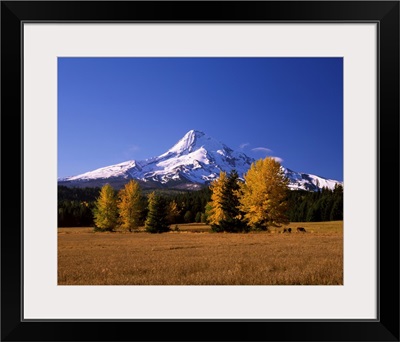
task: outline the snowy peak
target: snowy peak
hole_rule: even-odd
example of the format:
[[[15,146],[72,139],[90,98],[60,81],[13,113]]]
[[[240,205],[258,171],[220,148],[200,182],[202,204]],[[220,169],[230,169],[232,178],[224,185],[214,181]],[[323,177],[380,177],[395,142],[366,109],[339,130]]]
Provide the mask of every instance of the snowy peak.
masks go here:
[[[243,154],[236,153],[231,149],[221,142],[209,136],[203,132],[195,130],[189,130],[173,147],[163,154],[150,160],[148,165],[144,168],[146,171],[140,179],[144,181],[151,179],[159,182],[165,184],[173,180],[183,180],[204,185],[219,177],[221,171],[229,171],[233,168],[237,169],[239,175],[243,175],[254,161]]]
[[[109,183],[115,187],[120,188],[131,179],[136,179],[145,187],[155,187],[185,189],[197,189],[208,184],[219,177],[221,171],[229,172],[234,168],[238,173],[239,177],[243,177],[255,160],[241,152],[233,150],[221,142],[200,131],[190,130],[171,148],[164,154],[141,161],[133,160],[101,168],[79,175],[58,180],[60,185],[84,187],[99,186]],[[333,189],[336,183],[343,184],[340,182],[309,174],[296,172],[282,167],[286,176],[290,181],[289,187],[294,190],[299,189],[315,191],[324,186]]]
[[[185,134],[175,145],[160,157],[162,157],[174,154],[175,155],[183,155],[191,153],[197,150],[202,148],[207,151],[211,152],[215,152],[219,150],[230,149],[222,143],[200,131],[195,130],[191,130]]]
[[[180,154],[190,152],[194,149],[199,138],[202,138],[205,134],[202,132],[194,130],[191,130],[185,134],[182,139],[181,139],[167,152],[170,152]]]

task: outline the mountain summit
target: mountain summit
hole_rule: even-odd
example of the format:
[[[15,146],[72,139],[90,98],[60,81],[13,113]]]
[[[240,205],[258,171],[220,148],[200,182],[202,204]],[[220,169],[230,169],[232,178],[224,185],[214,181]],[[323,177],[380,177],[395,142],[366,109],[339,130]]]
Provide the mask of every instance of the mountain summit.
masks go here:
[[[213,144],[220,145],[217,147],[222,147],[222,144],[218,142],[214,139],[210,137],[206,136],[206,134],[200,131],[195,130],[191,130],[185,134],[182,139],[179,140],[172,148],[167,151],[164,155],[171,153],[182,154],[189,153],[196,149],[203,147],[207,143],[209,145]]]
[[[233,150],[221,142],[200,131],[190,130],[171,148],[160,156],[140,161],[133,160],[87,172],[83,174],[58,180],[59,185],[82,187],[90,187],[101,186],[107,183],[116,188],[120,188],[131,179],[137,180],[143,188],[164,188],[187,189],[198,189],[208,184],[213,180],[219,177],[220,171],[228,172],[235,168],[241,178],[247,172],[254,160],[243,153]],[[341,182],[327,179],[313,175],[300,173],[284,168],[284,172],[289,179],[291,189],[302,189],[314,191],[325,186],[333,189],[336,183],[342,184]]]

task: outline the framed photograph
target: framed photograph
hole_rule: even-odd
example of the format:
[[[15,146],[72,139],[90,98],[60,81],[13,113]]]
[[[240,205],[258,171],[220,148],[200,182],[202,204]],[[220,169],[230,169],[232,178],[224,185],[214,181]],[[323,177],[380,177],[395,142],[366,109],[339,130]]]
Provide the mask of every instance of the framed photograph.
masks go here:
[[[5,341],[255,341],[399,341],[399,1],[73,1],[1,1],[2,54],[2,147],[1,338]]]

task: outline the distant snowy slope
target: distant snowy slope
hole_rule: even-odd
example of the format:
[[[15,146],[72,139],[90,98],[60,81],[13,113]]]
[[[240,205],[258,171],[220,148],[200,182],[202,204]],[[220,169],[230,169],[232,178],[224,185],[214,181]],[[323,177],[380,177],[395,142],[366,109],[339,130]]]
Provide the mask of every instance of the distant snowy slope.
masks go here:
[[[108,178],[113,177],[126,176],[126,171],[136,167],[136,162],[133,160],[118,164],[101,168],[91,171],[85,173],[80,175],[59,179],[63,181],[84,180],[88,180],[98,178]]]
[[[289,188],[293,190],[297,190],[302,189],[300,190],[316,191],[324,187],[333,190],[336,184],[344,185],[343,183],[335,180],[328,179],[315,175],[297,172],[291,170],[283,167],[286,177],[290,180]]]

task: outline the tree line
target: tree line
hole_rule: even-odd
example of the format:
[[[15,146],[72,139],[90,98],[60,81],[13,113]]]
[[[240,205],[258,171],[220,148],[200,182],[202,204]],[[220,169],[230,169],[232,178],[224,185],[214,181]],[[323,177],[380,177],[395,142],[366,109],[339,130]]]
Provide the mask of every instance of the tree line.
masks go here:
[[[241,180],[236,171],[232,170],[229,174],[221,172],[220,177],[202,190],[168,194],[156,192],[146,193],[141,190],[139,184],[132,180],[122,189],[118,191],[107,185],[102,188],[69,188],[59,185],[58,222],[59,227],[78,226],[95,226],[97,230],[112,230],[117,227],[132,231],[143,225],[148,232],[159,232],[168,231],[171,225],[182,223],[201,222],[210,224],[213,231],[237,232],[255,230],[266,230],[270,227],[277,226],[290,222],[301,222],[343,220],[343,188],[337,185],[333,191],[326,188],[316,192],[289,190],[287,186],[288,182],[281,171],[279,163],[269,157],[255,162]]]
[[[287,196],[288,200],[288,215],[291,222],[307,222],[330,221],[343,220],[343,187],[337,183],[332,191],[325,187],[318,191],[314,192],[309,192],[304,190],[290,191]]]

